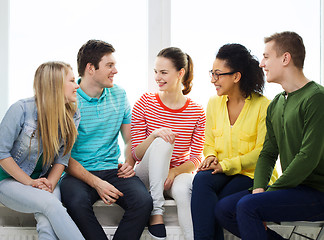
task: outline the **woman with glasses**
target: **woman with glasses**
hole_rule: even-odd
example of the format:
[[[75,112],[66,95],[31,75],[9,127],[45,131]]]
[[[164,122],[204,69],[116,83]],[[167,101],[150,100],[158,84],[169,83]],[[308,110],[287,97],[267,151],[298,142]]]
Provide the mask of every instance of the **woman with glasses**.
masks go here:
[[[214,213],[214,209],[217,202],[222,198],[226,196],[252,187],[255,167],[260,152],[262,148],[264,139],[266,132],[265,121],[267,108],[270,101],[262,95],[264,84],[264,74],[257,61],[244,46],[237,44],[226,44],[219,49],[213,64],[213,68],[210,72],[211,82],[216,87],[217,95],[210,98],[207,108],[204,153],[205,159],[198,168],[193,184],[191,206],[195,240],[204,239],[224,239],[223,230],[216,221]]]
[[[159,88],[158,93],[145,93],[136,103],[133,109],[131,125],[132,147],[133,157],[139,162],[135,170],[137,175],[145,184],[149,190],[153,199],[153,208],[148,229],[151,236],[155,239],[166,239],[166,233],[163,218],[164,193],[176,200],[179,223],[186,240],[193,240],[193,233],[190,206],[191,192],[193,173],[199,165],[202,159],[202,153],[204,140],[205,120],[205,113],[202,107],[185,96],[191,91],[193,76],[193,64],[190,56],[184,53],[178,48],[171,47],[161,50],[157,56],[155,64],[155,80]]]
[[[76,91],[79,87],[76,83],[70,65],[60,62],[48,62],[40,65],[36,71],[34,79],[34,88],[35,96],[30,98],[20,100],[11,106],[5,115],[0,125],[0,202],[9,208],[19,212],[28,213],[33,213],[37,222],[38,240],[48,239],[73,240],[80,240],[84,239],[78,228],[72,220],[60,200],[60,192],[57,183],[69,161],[70,152],[77,135],[77,126],[80,120],[80,115],[76,107]]]

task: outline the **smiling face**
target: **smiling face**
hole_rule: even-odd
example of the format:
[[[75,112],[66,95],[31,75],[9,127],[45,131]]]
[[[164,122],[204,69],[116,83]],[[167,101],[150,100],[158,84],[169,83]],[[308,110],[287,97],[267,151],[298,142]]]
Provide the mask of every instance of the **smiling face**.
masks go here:
[[[260,64],[260,67],[262,67],[265,73],[267,82],[271,82],[280,83],[282,74],[284,59],[283,55],[281,56],[277,56],[277,53],[275,49],[275,44],[274,40],[269,42],[265,44],[265,49],[263,54],[263,58]]]
[[[111,53],[104,55],[99,63],[99,68],[97,69],[92,65],[90,66],[90,70],[93,73],[92,78],[94,82],[94,84],[98,86],[100,88],[109,88],[113,87],[113,81],[114,75],[118,73],[117,69],[116,68],[116,61],[112,53]]]
[[[63,87],[64,91],[64,95],[67,103],[72,102],[76,102],[77,100],[76,92],[79,87],[79,85],[75,82],[75,78],[73,73],[71,69],[69,68],[68,72],[65,78],[64,79]]]
[[[211,83],[216,87],[217,95],[220,96],[224,95],[228,95],[233,91],[235,83],[237,82],[235,79],[235,72],[234,74],[226,75],[220,75],[217,81],[213,78],[211,78]],[[231,70],[227,65],[225,60],[223,60],[216,58],[213,64],[212,72],[220,74],[225,73],[232,72],[232,68]]]
[[[158,85],[159,89],[159,91],[176,91],[180,89],[181,89],[181,78],[183,74],[181,70],[177,71],[172,62],[172,61],[167,58],[163,57],[157,57],[155,62],[155,66],[154,70],[155,74],[155,80]]]

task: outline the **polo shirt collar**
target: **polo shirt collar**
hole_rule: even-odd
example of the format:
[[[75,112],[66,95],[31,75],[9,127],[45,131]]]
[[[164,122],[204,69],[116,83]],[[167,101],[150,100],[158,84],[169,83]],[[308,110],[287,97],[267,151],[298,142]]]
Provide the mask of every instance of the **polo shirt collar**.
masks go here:
[[[87,95],[81,88],[80,86],[77,90],[78,94],[87,101],[90,102],[96,102],[99,101],[100,103],[107,94],[107,88],[104,88],[102,93],[99,99],[95,98],[93,98]],[[81,79],[81,78],[76,82],[80,85]]]

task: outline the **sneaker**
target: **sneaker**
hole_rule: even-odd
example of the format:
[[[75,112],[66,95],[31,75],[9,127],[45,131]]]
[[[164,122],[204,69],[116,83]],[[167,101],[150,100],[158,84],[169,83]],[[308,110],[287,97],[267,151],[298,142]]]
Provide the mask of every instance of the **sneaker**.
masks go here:
[[[148,231],[150,235],[153,239],[160,240],[165,240],[166,238],[166,229],[164,224],[156,224],[154,225],[149,225],[148,227]]]

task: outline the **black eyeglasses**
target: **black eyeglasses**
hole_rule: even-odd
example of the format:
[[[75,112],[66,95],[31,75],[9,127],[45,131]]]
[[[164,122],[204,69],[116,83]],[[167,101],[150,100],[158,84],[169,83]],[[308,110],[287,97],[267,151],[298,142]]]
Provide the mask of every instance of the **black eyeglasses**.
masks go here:
[[[219,78],[219,76],[226,75],[231,75],[237,72],[233,71],[234,72],[221,73],[213,72],[213,70],[210,70],[209,73],[210,77],[214,79],[216,82]]]

